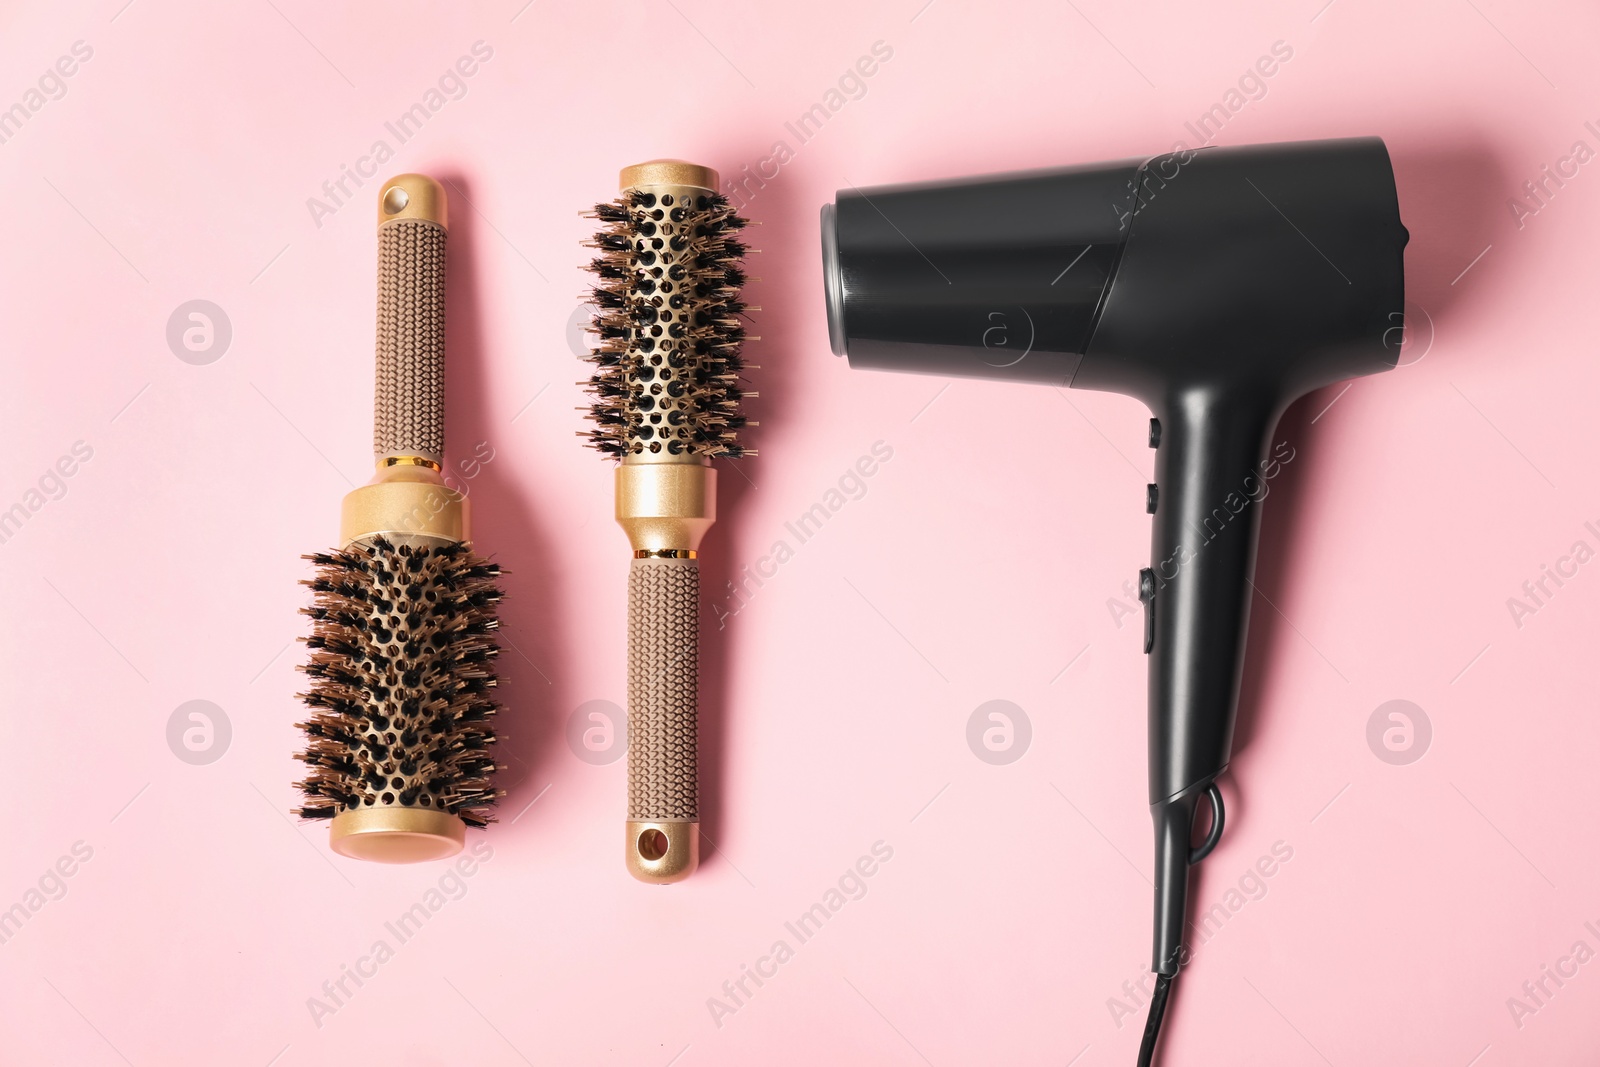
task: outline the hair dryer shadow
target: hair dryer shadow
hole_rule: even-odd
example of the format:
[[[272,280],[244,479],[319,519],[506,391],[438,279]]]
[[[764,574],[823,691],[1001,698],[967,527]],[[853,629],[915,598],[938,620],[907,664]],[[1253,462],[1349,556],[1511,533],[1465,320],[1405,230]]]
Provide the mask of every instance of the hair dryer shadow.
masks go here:
[[[830,343],[856,367],[1111,390],[1138,398],[1151,408],[1150,444],[1157,449],[1152,564],[1139,575],[1149,667],[1149,789],[1156,834],[1155,972],[1170,979],[1180,968],[1189,867],[1214,846],[1224,815],[1214,781],[1230,761],[1261,509],[1252,505],[1275,460],[1268,451],[1275,425],[1290,403],[1316,387],[1394,367],[1403,337],[1405,229],[1400,221],[1393,170],[1382,140],[1368,138],[1185,151],[1139,160],[962,181],[845,191],[821,212]],[[1212,834],[1198,850],[1190,842],[1201,797],[1214,805]]]

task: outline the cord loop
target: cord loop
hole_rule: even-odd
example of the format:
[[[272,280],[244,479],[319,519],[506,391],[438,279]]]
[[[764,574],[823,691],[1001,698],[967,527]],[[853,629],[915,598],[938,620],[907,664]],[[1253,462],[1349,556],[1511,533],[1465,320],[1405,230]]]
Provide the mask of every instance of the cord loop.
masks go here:
[[[1220,840],[1224,826],[1224,807],[1222,795],[1214,780],[1208,785],[1205,796],[1209,799],[1212,811],[1212,821],[1206,840],[1191,850],[1188,861],[1190,866],[1197,864],[1208,856]]]

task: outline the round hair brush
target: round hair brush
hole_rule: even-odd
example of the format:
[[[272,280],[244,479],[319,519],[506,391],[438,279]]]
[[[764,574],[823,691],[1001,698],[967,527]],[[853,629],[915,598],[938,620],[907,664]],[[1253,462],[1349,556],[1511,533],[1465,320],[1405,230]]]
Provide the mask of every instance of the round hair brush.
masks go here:
[[[592,210],[603,227],[588,245],[600,251],[589,267],[600,279],[593,292],[597,341],[591,353],[589,444],[618,462],[615,473],[616,517],[631,541],[633,556],[628,585],[628,717],[629,773],[626,866],[636,879],[668,884],[686,878],[698,864],[697,704],[698,700],[699,542],[715,520],[716,473],[710,459],[749,455],[736,436],[747,423],[739,409],[746,394],[740,387],[744,274],[738,265],[747,250],[734,234],[746,224],[719,194],[715,170],[681,161],[657,160],[622,170],[620,198]]]
[[[374,480],[343,498],[340,550],[305,556],[316,565],[312,606],[301,610],[314,620],[310,661],[300,667],[310,678],[305,750],[295,756],[309,766],[298,816],[330,820],[330,847],[347,857],[399,864],[442,858],[461,850],[467,825],[484,827],[499,792],[491,785],[496,644],[499,567],[475,555],[470,544],[468,500],[443,482],[444,287],[447,210],[443,188],[428,177],[408,173],[389,180],[380,193]]]

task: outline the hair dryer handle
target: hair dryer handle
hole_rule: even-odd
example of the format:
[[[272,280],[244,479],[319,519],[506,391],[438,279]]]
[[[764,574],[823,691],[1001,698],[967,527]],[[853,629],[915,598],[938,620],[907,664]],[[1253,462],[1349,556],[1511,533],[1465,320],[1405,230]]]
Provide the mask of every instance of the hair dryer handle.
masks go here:
[[[1156,838],[1156,918],[1155,971],[1169,975],[1177,972],[1184,928],[1188,865],[1196,859],[1189,842],[1199,801],[1230,759],[1244,654],[1261,507],[1271,480],[1291,457],[1267,448],[1283,405],[1273,395],[1243,396],[1211,386],[1173,392],[1158,408],[1151,435],[1157,454],[1152,567],[1141,575],[1140,590],[1146,613],[1146,651],[1149,655],[1149,787]],[[1215,820],[1221,820],[1220,796],[1212,791]]]

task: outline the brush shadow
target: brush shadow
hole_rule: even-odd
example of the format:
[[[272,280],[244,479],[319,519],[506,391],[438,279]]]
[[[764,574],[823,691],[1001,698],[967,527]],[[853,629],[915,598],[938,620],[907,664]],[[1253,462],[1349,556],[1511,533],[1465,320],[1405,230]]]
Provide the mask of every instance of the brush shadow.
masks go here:
[[[446,326],[447,361],[446,422],[448,483],[469,494],[475,548],[505,569],[500,610],[499,698],[504,705],[497,726],[497,784],[507,793],[500,806],[502,821],[512,822],[539,793],[540,764],[551,753],[560,709],[572,703],[567,680],[559,666],[567,661],[561,576],[550,550],[554,543],[512,475],[524,459],[512,439],[513,428],[496,424],[488,367],[498,356],[485,348],[478,280],[480,220],[468,202],[475,198],[470,178],[451,170],[439,176],[451,201]]]
[[[745,402],[744,413],[759,426],[741,433],[741,439],[760,453],[755,457],[714,462],[718,473],[718,520],[707,535],[702,552],[700,759],[702,828],[708,842],[722,843],[725,823],[727,733],[731,724],[748,709],[730,707],[731,673],[742,643],[741,628],[749,623],[740,606],[760,596],[747,570],[771,549],[751,527],[748,502],[763,484],[764,456],[770,454],[793,397],[796,360],[807,358],[794,341],[802,315],[820,312],[820,271],[818,271],[818,308],[787,307],[778,295],[805,289],[801,278],[812,269],[811,258],[792,255],[792,250],[820,245],[806,222],[815,217],[801,210],[782,175],[757,190],[746,189],[740,212],[751,224],[743,233],[752,252],[744,264],[750,278],[744,290],[745,303],[759,309],[748,312],[750,340],[744,350],[748,386],[760,395]],[[703,863],[715,860],[715,846],[703,856]]]

